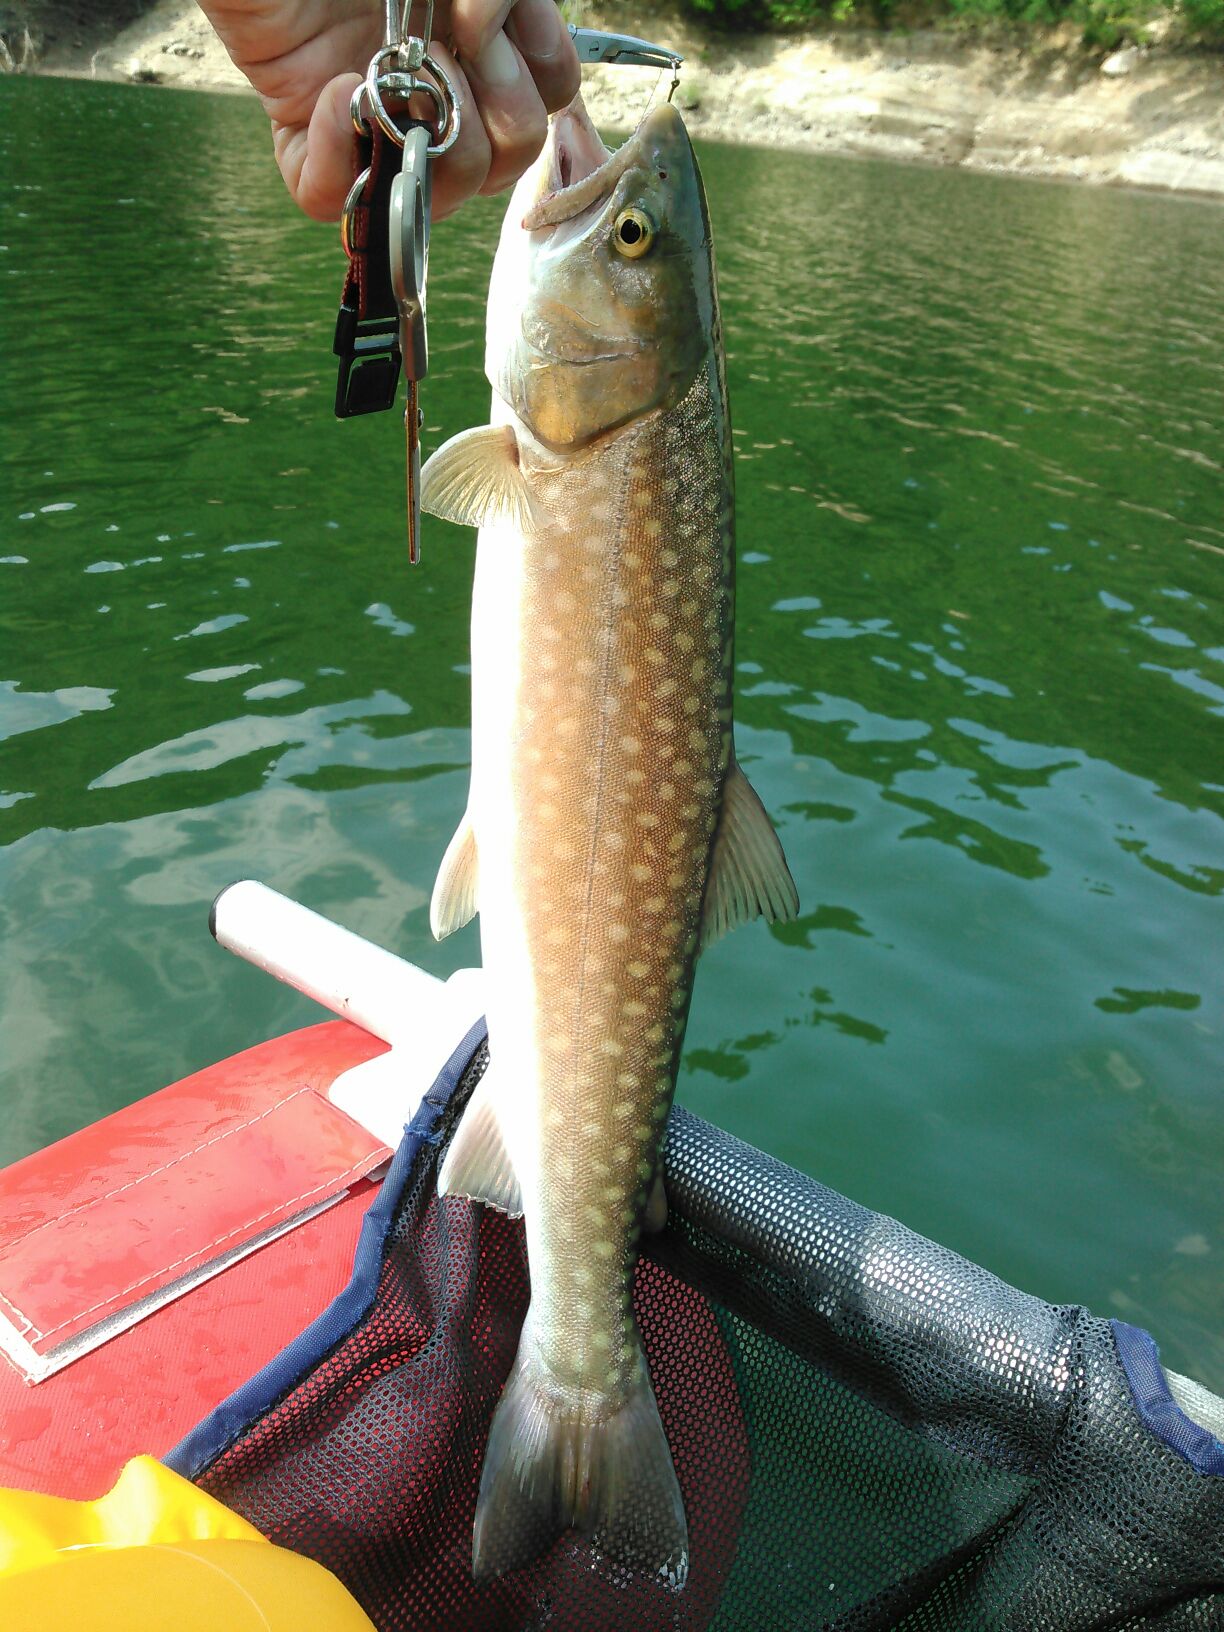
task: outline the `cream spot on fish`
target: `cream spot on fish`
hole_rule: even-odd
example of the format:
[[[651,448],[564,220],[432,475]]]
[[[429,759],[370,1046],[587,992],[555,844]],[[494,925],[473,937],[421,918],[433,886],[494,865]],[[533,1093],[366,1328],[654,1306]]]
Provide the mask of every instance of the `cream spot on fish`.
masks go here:
[[[658,797],[664,800],[670,800],[675,797],[676,790],[674,785],[668,782],[663,782],[657,786],[656,791]]]
[[[642,564],[642,558],[634,552],[626,552],[621,558],[624,565],[631,570],[637,570]]]
[[[610,1351],[612,1344],[611,1336],[602,1332],[596,1332],[590,1336],[591,1347],[596,1350],[602,1352]]]
[[[615,1251],[614,1243],[609,1240],[599,1240],[591,1244],[591,1250],[595,1256],[605,1260],[611,1259]]]
[[[661,733],[665,735],[669,733],[675,729],[675,720],[669,716],[665,715],[657,715],[654,719],[654,727]]]
[[[545,1045],[549,1052],[557,1054],[563,1054],[569,1052],[572,1046],[572,1039],[566,1035],[558,1033],[548,1036]]]
[[[625,842],[623,834],[615,830],[607,830],[601,834],[601,841],[609,848],[614,849],[620,849]]]
[[[580,1130],[583,1136],[590,1138],[597,1138],[601,1136],[603,1132],[603,1125],[597,1121],[589,1121],[586,1123],[582,1124]]]
[[[622,1101],[614,1105],[612,1112],[614,1118],[618,1120],[624,1120],[634,1113],[635,1106],[633,1101]]]
[[[699,603],[693,599],[688,599],[680,603],[680,611],[683,617],[691,617],[698,609]]]
[[[597,665],[594,660],[588,657],[578,657],[574,663],[574,668],[577,673],[584,676],[589,676],[595,673]]]
[[[668,627],[670,620],[663,612],[657,612],[652,613],[649,619],[650,626],[657,630],[662,630]]]
[[[630,1148],[627,1144],[621,1143],[613,1147],[611,1153],[612,1159],[617,1162],[622,1162],[626,1160],[630,1153]]]
[[[621,923],[610,923],[607,928],[607,937],[615,943],[621,943],[628,939],[630,932],[628,926]]]
[[[535,812],[539,819],[546,822],[554,820],[558,814],[557,807],[550,803],[545,801],[536,805]]]
[[[688,841],[688,834],[682,829],[672,833],[667,840],[667,850],[673,854],[685,846]],[[690,807],[685,807],[686,815]]]
[[[653,1175],[654,1164],[647,1160],[642,1160],[637,1165],[635,1171],[638,1178],[642,1180],[647,1180]],[[651,1131],[648,1127],[634,1128],[635,1134],[641,1138],[648,1137]]]
[[[646,1015],[649,1011],[646,1005],[635,999],[630,999],[622,1004],[622,1013],[630,1017]]]
[[[611,908],[615,909],[624,905],[625,897],[622,892],[610,892],[606,897],[607,905]]]
[[[662,581],[659,587],[659,592],[665,597],[670,598],[678,594],[680,586],[678,580],[674,579],[667,579]]]
[[[625,753],[631,755],[637,755],[641,750],[642,744],[640,739],[631,735],[625,735],[620,740],[620,746]]]
[[[543,1120],[546,1127],[557,1128],[563,1126],[567,1120],[566,1116],[563,1112],[554,1109],[545,1112]]]
[[[635,978],[643,978],[649,971],[649,967],[647,963],[640,960],[631,961],[627,966],[627,972]]]
[[[605,1055],[612,1057],[618,1057],[624,1053],[624,1045],[617,1038],[605,1037],[598,1044],[598,1051]]]
[[[633,501],[634,505],[640,508],[645,508],[651,505],[652,501],[652,495],[648,489],[640,489],[633,495]]]
[[[576,717],[568,716],[558,720],[555,724],[554,729],[559,736],[570,736],[577,730],[579,722]]]
[[[618,671],[618,676],[622,683],[629,685],[637,678],[637,669],[631,664],[626,662],[620,665]]]
[[[568,939],[568,930],[564,924],[554,924],[547,929],[544,937],[546,944],[557,946],[564,944]]]
[[[649,810],[639,810],[635,815],[635,820],[641,827],[652,828],[658,825],[659,819],[656,813]]]
[[[664,653],[656,647],[649,647],[644,654],[647,662],[654,666],[661,666],[665,661]]]
[[[672,767],[673,774],[679,778],[683,778],[692,774],[693,768],[692,764],[688,760],[682,759],[677,759],[674,763]],[[701,743],[704,747],[704,738],[702,738]]]
[[[670,1107],[666,1100],[659,1100],[651,1109],[651,1116],[654,1121],[659,1122],[665,1121],[669,1115]],[[670,1090],[670,1084],[664,1079],[660,1079],[660,1090]]]
[[[646,882],[652,877],[652,869],[643,863],[633,863],[630,870],[632,877],[639,882]]]
[[[667,678],[660,683],[655,689],[654,696],[659,699],[666,699],[672,696],[678,688],[675,679]]]
[[[685,714],[691,716],[697,713],[700,706],[700,700],[697,695],[689,693],[682,701],[682,709]]]
[[[706,747],[706,739],[704,733],[695,728],[689,731],[687,740],[693,749],[700,751]]]
[[[644,1034],[645,1040],[649,1042],[656,1042],[661,1041],[665,1034],[665,1027],[659,1023],[645,1030]]]
[[[539,632],[543,639],[550,641],[559,641],[561,638],[561,632],[556,626],[546,625],[541,628]]]
[[[659,536],[662,530],[661,524],[657,519],[649,518],[644,522],[644,529],[647,536],[651,538],[655,538]],[[665,564],[674,564],[674,560],[679,558],[673,558],[673,563],[667,563],[665,558]],[[665,552],[665,556],[671,552]]]
[[[573,1282],[580,1287],[589,1286],[593,1278],[592,1270],[587,1266],[581,1265],[575,1265],[572,1269],[571,1274]]]
[[[660,551],[659,558],[661,565],[666,568],[670,568],[676,566],[679,561],[679,557],[678,553],[668,547]]]
[[[666,904],[664,898],[660,896],[653,896],[643,901],[641,909],[644,913],[653,915],[664,910]]]
[[[625,781],[629,784],[635,786],[645,781],[645,775],[642,770],[631,767],[624,772]]]
[[[683,926],[679,920],[675,919],[671,919],[664,923],[660,932],[665,936],[670,938],[678,934]],[[677,882],[677,886],[684,881],[681,875],[676,875]]]
[[[618,584],[613,587],[610,598],[614,606],[622,608],[629,604],[630,598],[629,592],[622,586]]]
[[[702,681],[708,672],[708,664],[706,659],[702,657],[697,657],[693,662],[691,668],[691,673],[694,681]]]

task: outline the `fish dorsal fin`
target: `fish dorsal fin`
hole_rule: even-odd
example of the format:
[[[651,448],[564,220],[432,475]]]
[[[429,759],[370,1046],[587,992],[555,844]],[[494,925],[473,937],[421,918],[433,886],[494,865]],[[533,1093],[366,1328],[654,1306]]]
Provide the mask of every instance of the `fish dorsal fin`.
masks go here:
[[[433,891],[430,914],[431,929],[435,939],[441,940],[470,921],[477,909],[477,855],[475,837],[469,816],[466,812],[443,857]]]
[[[428,513],[460,524],[478,526],[501,518],[510,522],[523,531],[534,530],[535,520],[531,497],[519,466],[518,445],[512,428],[506,425],[486,425],[456,434],[435,451],[421,469],[421,507]]]
[[[466,1195],[513,1217],[522,1217],[523,1207],[519,1183],[506,1148],[495,1106],[496,1072],[491,1063],[475,1089],[443,1161],[437,1184],[438,1195]]]
[[[759,798],[735,760],[730,761],[703,909],[701,940],[703,950],[738,925],[760,915],[772,922],[794,919],[798,911],[798,896],[780,842]]]

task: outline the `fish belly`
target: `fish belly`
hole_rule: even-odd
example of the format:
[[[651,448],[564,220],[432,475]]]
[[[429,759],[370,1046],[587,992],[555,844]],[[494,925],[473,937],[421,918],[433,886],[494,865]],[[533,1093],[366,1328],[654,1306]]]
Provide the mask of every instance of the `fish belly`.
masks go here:
[[[601,450],[534,477],[534,496],[548,526],[527,540],[482,531],[473,631],[473,806],[491,1047],[501,1088],[515,1108],[501,1119],[523,1193],[532,1293],[527,1339],[548,1378],[614,1408],[639,1383],[643,1364],[629,1297],[644,1209],[657,1168],[688,1009],[705,885],[731,742],[731,508],[725,461],[711,410],[704,428],[655,420],[622,433]]]

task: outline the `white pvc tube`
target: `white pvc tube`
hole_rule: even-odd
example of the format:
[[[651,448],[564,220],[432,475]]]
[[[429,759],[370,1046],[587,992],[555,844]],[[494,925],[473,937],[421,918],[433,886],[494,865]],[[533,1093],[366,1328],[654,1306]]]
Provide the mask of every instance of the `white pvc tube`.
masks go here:
[[[404,1040],[437,1003],[444,982],[258,882],[244,879],[225,888],[214,900],[209,927],[219,944],[388,1043]]]

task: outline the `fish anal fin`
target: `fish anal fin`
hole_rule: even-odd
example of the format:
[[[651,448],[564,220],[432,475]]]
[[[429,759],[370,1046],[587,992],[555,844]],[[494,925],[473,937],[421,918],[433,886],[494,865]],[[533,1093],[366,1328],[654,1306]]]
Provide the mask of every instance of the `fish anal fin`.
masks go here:
[[[522,531],[537,531],[531,496],[520,469],[517,442],[512,428],[506,425],[485,425],[461,432],[440,446],[421,467],[421,507],[428,513],[459,524],[479,526],[500,518],[509,521]]]
[[[431,900],[430,925],[435,939],[441,940],[470,921],[477,910],[477,852],[474,832],[469,815],[465,814],[448,846],[440,865]]]
[[[520,1186],[507,1150],[495,1106],[496,1069],[490,1065],[474,1091],[444,1158],[437,1182],[437,1194],[466,1196],[513,1217],[522,1217],[523,1207]]]
[[[798,913],[798,896],[781,845],[761,801],[736,761],[732,758],[725,783],[721,818],[715,839],[702,916],[701,943],[703,949],[740,924],[762,915],[769,922],[792,920]]]

